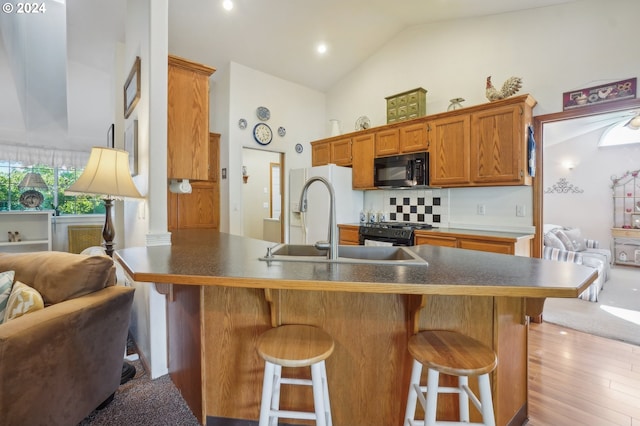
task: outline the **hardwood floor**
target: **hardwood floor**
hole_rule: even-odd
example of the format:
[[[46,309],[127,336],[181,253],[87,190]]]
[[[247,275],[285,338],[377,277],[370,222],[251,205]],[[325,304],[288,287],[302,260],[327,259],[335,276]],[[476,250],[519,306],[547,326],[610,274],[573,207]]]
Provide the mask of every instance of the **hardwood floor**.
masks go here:
[[[531,324],[529,338],[529,421],[527,426],[570,426],[574,425],[605,426],[615,425],[640,426],[640,347],[579,332],[547,323]]]

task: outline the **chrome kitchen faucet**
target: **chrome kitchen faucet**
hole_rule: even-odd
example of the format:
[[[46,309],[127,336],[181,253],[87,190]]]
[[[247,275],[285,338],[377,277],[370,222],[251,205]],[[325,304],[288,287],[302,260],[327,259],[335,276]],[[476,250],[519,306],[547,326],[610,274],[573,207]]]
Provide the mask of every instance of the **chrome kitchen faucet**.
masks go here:
[[[329,181],[322,177],[318,176],[314,176],[306,181],[303,187],[300,199],[300,212],[303,213],[307,211],[307,192],[310,185],[314,182],[318,181],[323,183],[328,189],[330,197],[330,214],[328,232],[328,241],[319,241],[314,244],[315,247],[320,250],[328,250],[328,259],[335,260],[338,258],[338,243],[336,222],[335,193],[333,186]]]

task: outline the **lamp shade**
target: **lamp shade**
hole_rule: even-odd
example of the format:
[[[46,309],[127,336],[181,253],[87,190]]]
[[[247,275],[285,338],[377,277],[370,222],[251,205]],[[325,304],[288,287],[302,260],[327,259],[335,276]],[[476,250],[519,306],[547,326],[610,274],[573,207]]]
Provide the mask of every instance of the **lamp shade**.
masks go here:
[[[129,166],[129,154],[127,151],[109,148],[93,147],[87,164],[83,172],[76,182],[65,191],[66,195],[89,194],[106,196],[109,198],[122,198],[126,197],[137,198],[142,198],[131,177]]]
[[[39,173],[29,172],[24,177],[18,185],[18,189],[29,188],[48,189],[48,187]]]

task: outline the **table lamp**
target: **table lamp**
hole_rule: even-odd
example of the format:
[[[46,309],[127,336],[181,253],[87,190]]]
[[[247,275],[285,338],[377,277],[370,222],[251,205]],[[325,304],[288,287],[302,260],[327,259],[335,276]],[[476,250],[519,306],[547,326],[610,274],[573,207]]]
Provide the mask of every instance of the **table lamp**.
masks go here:
[[[39,173],[29,172],[24,177],[18,185],[18,189],[31,188],[21,193],[19,203],[27,209],[39,209],[44,199],[43,194],[36,189],[43,189],[47,191],[48,187]]]
[[[111,212],[114,199],[131,198],[142,198],[131,177],[129,166],[129,155],[127,151],[110,148],[93,147],[87,165],[78,180],[65,191],[66,195],[90,194],[103,196],[106,212],[105,223],[102,234],[105,244],[105,251],[110,257],[113,253],[113,240],[115,236],[115,230],[113,225]]]

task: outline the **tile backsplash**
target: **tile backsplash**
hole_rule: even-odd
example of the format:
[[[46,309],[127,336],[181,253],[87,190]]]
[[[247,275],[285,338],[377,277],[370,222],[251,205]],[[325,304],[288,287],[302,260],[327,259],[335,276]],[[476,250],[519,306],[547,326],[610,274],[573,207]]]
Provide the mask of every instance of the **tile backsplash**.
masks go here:
[[[374,213],[388,221],[399,222],[415,222],[432,224],[437,226],[443,223],[448,215],[446,199],[442,195],[440,189],[423,189],[419,190],[389,190],[369,191],[365,192],[364,201],[364,213]]]

